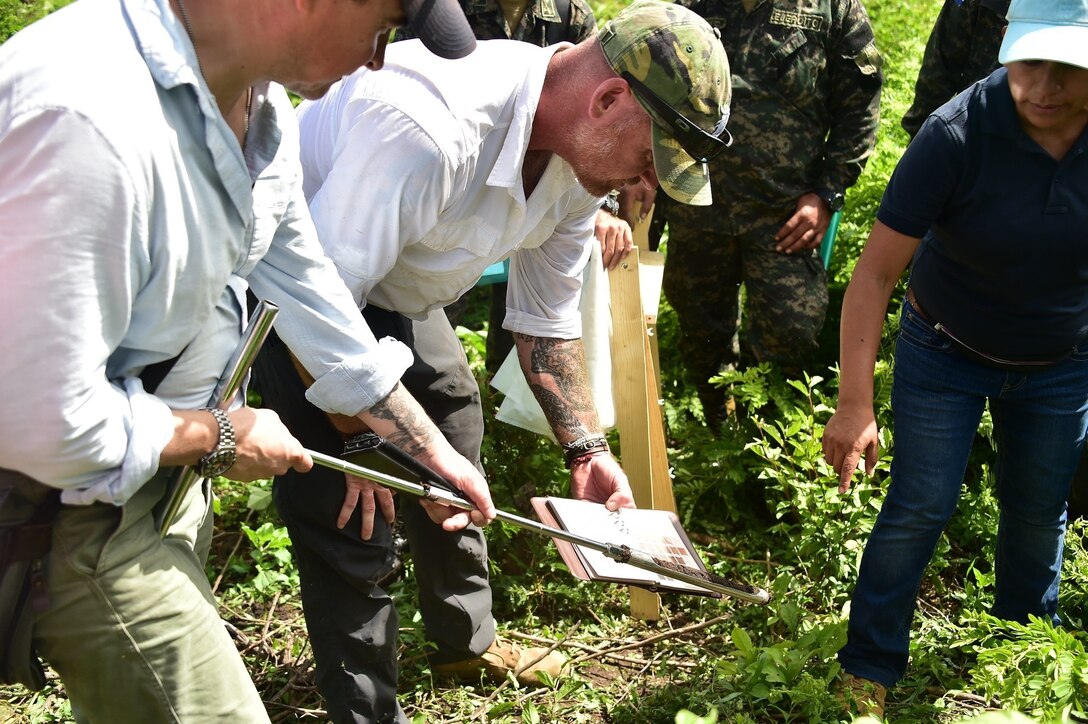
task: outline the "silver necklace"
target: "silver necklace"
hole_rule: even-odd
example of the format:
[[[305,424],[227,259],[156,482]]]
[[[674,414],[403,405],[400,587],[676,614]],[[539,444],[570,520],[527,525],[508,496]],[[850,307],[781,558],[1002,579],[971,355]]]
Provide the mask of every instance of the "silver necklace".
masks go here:
[[[252,86],[247,88],[246,102],[244,109],[244,131],[242,143],[245,146],[245,141],[248,137],[250,126],[250,108],[252,104]],[[195,49],[195,38],[187,11],[185,6],[183,0],[177,0],[177,4],[180,11],[182,21],[185,29]],[[199,67],[199,57],[197,60]]]

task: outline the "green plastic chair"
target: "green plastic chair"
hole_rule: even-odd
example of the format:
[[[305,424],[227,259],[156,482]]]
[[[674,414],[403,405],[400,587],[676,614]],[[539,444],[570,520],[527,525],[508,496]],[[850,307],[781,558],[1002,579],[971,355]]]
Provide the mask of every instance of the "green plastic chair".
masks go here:
[[[510,263],[509,258],[505,260],[491,264],[485,270],[482,276],[478,281],[475,286],[485,286],[508,281],[508,276]]]

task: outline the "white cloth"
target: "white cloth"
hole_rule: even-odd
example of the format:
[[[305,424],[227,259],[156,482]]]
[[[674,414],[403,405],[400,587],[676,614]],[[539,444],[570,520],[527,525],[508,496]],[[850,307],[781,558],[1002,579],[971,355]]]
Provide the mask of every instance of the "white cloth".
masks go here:
[[[296,126],[289,98],[280,86],[257,87],[245,155],[200,74],[193,47],[166,0],[80,0],[36,23],[0,45],[0,334],[5,349],[0,358],[0,464],[64,490],[65,503],[124,502],[157,471],[159,456],[174,432],[169,406],[192,409],[206,403],[241,334],[245,278],[258,296],[281,306],[277,329],[318,381],[309,395],[326,410],[354,414],[385,396],[411,362],[407,348],[399,344],[359,346],[370,333],[330,262],[322,254],[302,195]],[[147,394],[136,377],[145,366],[177,355],[186,351],[155,397]],[[111,89],[123,89],[123,103]]]
[[[615,424],[615,412],[612,385],[610,292],[608,276],[604,269],[599,244],[593,244],[591,256],[583,275],[583,291],[580,306],[583,333],[582,340],[585,353],[590,390],[597,410],[602,431],[610,430]],[[503,393],[504,399],[496,413],[496,419],[555,439],[543,411],[529,387],[522,371],[514,347],[491,381],[491,386]]]
[[[474,285],[489,264],[511,257],[506,328],[533,336],[573,339],[582,336],[578,300],[600,200],[581,188],[568,164],[555,155],[528,199],[522,183],[522,168],[548,63],[560,45],[543,49],[524,42],[501,40],[480,42],[472,55],[452,62],[432,56],[415,40],[390,45],[381,72],[361,70],[339,82],[322,100],[303,104],[299,110],[306,195],[323,244],[357,301],[411,316],[449,304]]]

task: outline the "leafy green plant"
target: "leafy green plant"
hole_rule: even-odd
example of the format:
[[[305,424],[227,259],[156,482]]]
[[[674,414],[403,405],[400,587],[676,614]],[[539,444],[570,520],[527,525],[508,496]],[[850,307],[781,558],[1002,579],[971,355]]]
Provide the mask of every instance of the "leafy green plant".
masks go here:
[[[890,400],[897,303],[891,304],[875,374],[875,407],[884,442],[875,478],[856,477],[848,495],[837,494],[835,477],[821,457],[820,434],[836,404],[839,306],[890,173],[907,143],[898,121],[910,101],[923,45],[941,2],[866,1],[886,63],[878,146],[858,184],[850,190],[829,275],[831,303],[818,362],[798,381],[759,364],[720,377],[739,405],[722,430],[707,430],[694,388],[682,369],[675,312],[663,301],[658,316],[662,390],[673,487],[683,523],[713,573],[766,586],[775,597],[767,607],[693,597],[663,598],[659,622],[632,619],[627,589],[573,580],[547,539],[497,524],[488,528],[495,610],[500,630],[532,642],[555,641],[576,663],[571,677],[533,687],[449,686],[433,679],[426,657],[431,650],[417,606],[411,559],[404,577],[388,588],[400,612],[400,700],[413,722],[609,722],[613,724],[829,722],[843,718],[832,689],[839,668],[834,656],[845,635],[846,610],[860,552],[879,508],[892,454]],[[920,591],[907,678],[889,693],[888,711],[892,721],[949,723],[999,705],[1011,711],[986,713],[974,721],[1029,721],[1012,708],[1032,712],[1041,722],[1060,719],[1084,703],[1084,628],[1088,620],[1088,555],[1083,521],[1069,528],[1061,601],[1066,630],[1035,621],[1019,628],[984,618],[993,596],[992,542],[997,519],[990,420],[985,417],[966,474],[960,509],[943,536]],[[270,504],[270,481],[246,484],[215,480],[217,530],[208,567],[227,620],[274,722],[324,718],[297,596],[297,577],[285,532]],[[498,400],[483,369],[486,309],[472,310],[457,331],[480,383],[487,428],[482,458],[497,505],[529,515],[528,496],[566,493],[567,473],[554,442],[493,420]],[[0,720],[69,721],[72,715],[58,679],[37,695],[13,686],[0,689]],[[64,0],[0,0],[0,39]],[[627,4],[625,0],[592,3],[602,23]]]
[[[677,713],[675,719],[675,724],[717,724],[718,720],[718,712],[716,708],[712,708],[705,716],[698,715],[685,709]]]
[[[250,556],[254,563],[254,574],[251,583],[258,593],[267,596],[281,589],[288,588],[297,588],[299,584],[298,572],[294,565],[290,547],[290,539],[286,528],[277,526],[270,522],[265,522],[255,529],[246,524],[242,524],[242,530],[252,546]]]
[[[970,671],[973,684],[987,695],[999,698],[1005,706],[1028,712],[1044,721],[1057,721],[1071,710],[1088,711],[1088,654],[1085,650],[1086,633],[1055,627],[1048,619],[1032,616],[1027,624],[1002,620],[982,613],[978,618],[973,634],[976,639],[977,663]]]

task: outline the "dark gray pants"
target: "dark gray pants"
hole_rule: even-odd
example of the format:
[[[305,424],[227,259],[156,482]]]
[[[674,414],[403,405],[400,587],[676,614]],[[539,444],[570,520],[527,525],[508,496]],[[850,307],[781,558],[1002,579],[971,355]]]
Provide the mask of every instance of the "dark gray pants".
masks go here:
[[[316,663],[318,687],[326,699],[330,718],[336,722],[405,721],[396,700],[398,618],[391,598],[372,581],[384,571],[392,533],[379,514],[371,541],[361,541],[359,509],[342,530],[334,526],[345,492],[343,473],[317,467],[305,475],[293,472],[275,479],[274,501],[290,533],[300,574],[302,603]],[[431,661],[440,663],[478,656],[493,642],[495,633],[487,571],[486,544],[481,530],[474,527],[450,534],[431,522],[416,500],[400,494],[397,513],[405,520],[418,585],[419,605],[428,638],[438,645]],[[456,449],[479,466],[483,424],[478,385],[469,370],[463,349],[441,309],[419,322],[369,305],[363,312],[376,337],[394,336],[414,350],[415,362],[401,380]],[[266,344],[255,365],[256,382],[267,406],[276,410],[292,432],[309,448],[339,457],[344,441],[322,412],[304,399],[304,388],[281,341],[273,338]]]

